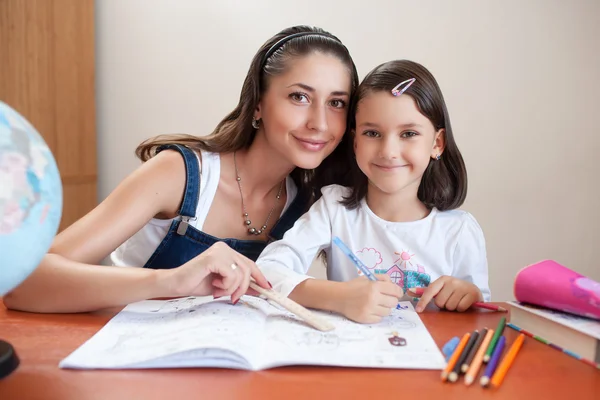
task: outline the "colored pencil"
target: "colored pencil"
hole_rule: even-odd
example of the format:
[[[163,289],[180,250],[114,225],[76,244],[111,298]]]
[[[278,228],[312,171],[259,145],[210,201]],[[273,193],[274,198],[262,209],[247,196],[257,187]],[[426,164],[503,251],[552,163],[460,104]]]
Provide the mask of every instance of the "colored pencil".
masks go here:
[[[495,332],[495,334],[490,343],[484,355],[483,360],[483,361],[487,363],[491,357],[497,342],[499,338],[502,334],[505,327],[506,322],[506,318],[502,317],[497,326]]]
[[[456,382],[461,372],[461,367],[464,361],[468,355],[479,336],[479,332],[476,330],[472,332],[468,341],[456,362],[452,370],[447,377],[450,382]]]
[[[470,337],[470,333],[468,332],[464,334],[456,349],[441,374],[442,381],[446,381],[450,372],[451,372],[462,351],[466,345]]]
[[[335,236],[333,239],[333,243],[337,245],[341,250],[353,263],[368,279],[373,281],[377,281],[377,279],[374,275],[359,258],[354,255],[354,254],[347,246],[339,237]]]
[[[508,323],[507,326],[536,340],[551,347],[568,355],[576,359],[594,367],[600,370],[600,365],[590,360],[584,358],[574,353],[544,339],[527,331],[522,329],[511,323]]]
[[[488,309],[491,310],[501,312],[507,312],[507,309],[503,307],[488,303],[484,302],[476,302],[471,305],[471,307],[476,308]],[[417,296],[421,296],[424,292],[425,288],[420,287],[417,287],[413,288],[409,288],[408,291],[409,291],[417,295]]]
[[[477,340],[477,341],[471,349],[468,356],[464,361],[461,367],[461,372],[466,373],[476,354],[487,334],[488,328],[484,328],[481,332]]]
[[[521,332],[515,340],[505,356],[502,360],[492,377],[491,382],[492,386],[496,388],[500,386],[502,382],[508,371],[512,365],[524,341],[525,335]]]
[[[474,382],[483,362],[483,357],[486,349],[491,340],[494,333],[494,329],[489,329],[483,341],[468,370],[465,375],[465,384],[470,385]]]
[[[493,354],[490,360],[487,365],[483,375],[480,380],[480,384],[483,386],[487,386],[496,369],[500,359],[501,355],[506,343],[506,338],[503,334],[498,341]]]
[[[451,339],[443,346],[442,351],[444,355],[446,361],[448,361],[452,355],[458,345],[460,341],[459,337],[456,336]]]
[[[505,312],[509,311],[506,308],[492,304],[484,302],[477,302],[473,304],[473,307],[485,309],[487,309],[500,312]]]

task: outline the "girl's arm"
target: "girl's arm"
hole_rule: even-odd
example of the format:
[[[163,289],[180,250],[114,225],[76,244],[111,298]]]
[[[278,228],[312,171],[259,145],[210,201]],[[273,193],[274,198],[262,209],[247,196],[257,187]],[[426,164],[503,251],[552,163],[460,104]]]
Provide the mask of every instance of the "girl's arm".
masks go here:
[[[487,253],[486,248],[486,243],[483,231],[481,227],[476,220],[470,213],[466,213],[455,250],[453,260],[454,268],[452,276],[475,285],[480,291],[484,301],[491,301],[491,294],[489,286]]]
[[[296,222],[284,235],[282,239],[271,243],[263,250],[256,263],[276,290],[287,297],[297,285],[312,277],[306,275],[317,254],[331,246],[332,236],[331,216],[327,202],[327,195],[325,191],[323,196],[302,216]]]
[[[319,251],[331,249],[332,239],[332,222],[339,207],[339,188],[330,187],[323,189],[323,196],[295,224],[279,241],[269,244],[257,260],[257,264],[276,290],[298,303],[306,307],[337,312],[357,322],[368,323],[378,322],[382,317],[389,314],[391,309],[396,307],[398,300],[403,296],[402,289],[390,281],[387,275],[378,277],[380,281],[372,282],[363,277],[346,282],[337,282],[325,280],[312,279],[306,274]]]
[[[452,310],[463,311],[469,308],[474,302],[489,301],[491,297],[488,280],[488,267],[485,241],[482,229],[471,214],[465,213],[456,244],[453,250],[452,267],[449,275],[442,276],[428,286],[424,291],[416,307],[417,312],[422,311],[433,300],[437,307]]]
[[[8,308],[37,312],[81,312],[122,305],[154,297],[166,297],[205,292],[207,288],[200,283],[206,276],[204,267],[217,259],[225,257],[230,266],[233,261],[243,266],[244,272],[256,267],[246,259],[226,246],[218,246],[211,252],[205,252],[182,267],[171,270],[155,270],[97,265],[111,252],[144,226],[155,215],[175,216],[183,197],[186,173],[183,159],[179,153],[166,150],[144,163],[128,177],[96,208],[58,235],[37,269],[18,287],[3,297],[3,301]],[[264,286],[268,285],[257,271],[252,275]]]

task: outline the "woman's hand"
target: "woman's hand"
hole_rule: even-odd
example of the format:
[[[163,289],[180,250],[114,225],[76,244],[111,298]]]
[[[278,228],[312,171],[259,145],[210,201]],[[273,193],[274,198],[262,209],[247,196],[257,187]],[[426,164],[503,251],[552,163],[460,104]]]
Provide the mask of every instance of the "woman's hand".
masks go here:
[[[218,242],[196,257],[179,267],[164,271],[166,282],[170,296],[201,296],[212,295],[216,298],[229,295],[234,304],[247,292],[251,279],[255,280],[258,285],[269,290],[271,286],[254,262],[232,249],[226,243]],[[254,294],[253,290],[248,294]]]

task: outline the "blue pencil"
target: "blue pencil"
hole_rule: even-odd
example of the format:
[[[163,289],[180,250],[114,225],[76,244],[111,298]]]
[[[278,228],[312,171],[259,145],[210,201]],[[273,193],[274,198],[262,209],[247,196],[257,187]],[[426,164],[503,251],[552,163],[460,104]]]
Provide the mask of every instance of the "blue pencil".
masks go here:
[[[374,275],[355,255],[344,243],[339,237],[335,236],[333,239],[333,243],[337,245],[342,251],[355,265],[367,278],[373,281],[377,281],[377,279]]]

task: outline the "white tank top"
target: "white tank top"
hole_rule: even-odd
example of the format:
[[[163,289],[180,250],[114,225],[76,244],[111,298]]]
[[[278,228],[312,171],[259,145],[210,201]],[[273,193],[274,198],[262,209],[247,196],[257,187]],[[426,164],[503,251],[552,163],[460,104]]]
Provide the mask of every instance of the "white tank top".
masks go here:
[[[165,237],[172,222],[181,218],[178,216],[172,219],[152,219],[136,233],[110,254],[110,258],[113,266],[138,267],[143,267]],[[195,220],[188,221],[190,225],[201,231],[214,198],[220,178],[220,154],[202,151],[201,155],[200,191]],[[297,194],[297,188],[292,179],[288,176],[286,182],[287,199],[282,214],[289,206]],[[200,158],[196,152],[199,163]]]

